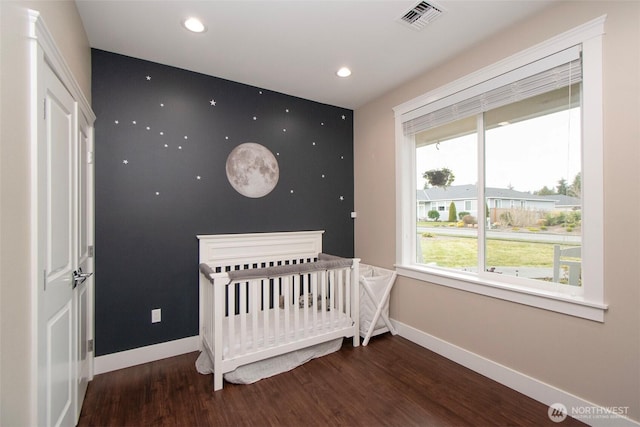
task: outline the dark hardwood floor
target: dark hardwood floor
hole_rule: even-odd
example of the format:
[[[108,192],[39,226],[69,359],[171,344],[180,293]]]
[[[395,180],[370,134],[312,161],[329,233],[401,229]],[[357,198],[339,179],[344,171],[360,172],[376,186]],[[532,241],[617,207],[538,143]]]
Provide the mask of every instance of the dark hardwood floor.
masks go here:
[[[548,418],[548,407],[400,337],[386,334],[372,339],[367,347],[354,348],[347,339],[340,351],[311,361],[291,371],[248,385],[225,384],[223,391],[213,392],[213,375],[201,375],[194,369],[198,353],[192,353],[96,376],[89,386],[78,426],[531,426],[558,425]],[[584,425],[568,417],[561,426]]]

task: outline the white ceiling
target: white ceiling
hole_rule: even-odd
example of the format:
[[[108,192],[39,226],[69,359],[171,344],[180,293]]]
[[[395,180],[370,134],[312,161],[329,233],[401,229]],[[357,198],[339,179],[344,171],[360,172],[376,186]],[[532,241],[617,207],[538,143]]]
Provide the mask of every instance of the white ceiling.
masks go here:
[[[429,2],[446,12],[419,32],[396,21],[418,0],[353,1],[337,0],[186,1],[151,0],[131,1],[96,0],[75,0],[92,47],[202,73],[340,107],[354,109],[469,47],[492,34],[548,6],[553,0],[490,1],[486,0],[438,0]],[[188,16],[197,16],[209,28],[202,34],[189,33],[180,24]],[[350,77],[342,79],[334,75],[338,68],[345,65],[354,71]]]

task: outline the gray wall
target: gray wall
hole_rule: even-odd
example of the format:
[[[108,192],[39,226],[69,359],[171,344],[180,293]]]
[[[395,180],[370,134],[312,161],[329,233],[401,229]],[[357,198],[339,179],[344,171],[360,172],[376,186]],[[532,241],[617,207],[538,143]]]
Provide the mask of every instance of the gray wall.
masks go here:
[[[307,230],[324,230],[324,251],[343,256],[353,256],[353,125],[351,111],[217,78],[93,49],[93,108],[97,118],[95,130],[96,186],[96,275],[95,310],[96,356],[103,355],[198,334],[198,234],[215,234]],[[258,143],[270,150],[279,164],[279,179],[275,188],[263,198],[248,198],[239,193],[229,184],[225,170],[226,159],[235,147],[246,142]],[[151,324],[151,311],[155,308],[162,308],[162,323]]]

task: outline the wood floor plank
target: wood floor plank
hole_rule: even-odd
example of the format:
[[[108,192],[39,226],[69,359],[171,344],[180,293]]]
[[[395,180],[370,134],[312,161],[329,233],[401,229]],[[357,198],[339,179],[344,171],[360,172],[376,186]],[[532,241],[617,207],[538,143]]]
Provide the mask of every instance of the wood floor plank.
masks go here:
[[[348,339],[338,352],[311,361],[291,371],[248,385],[225,384],[223,391],[213,392],[213,375],[201,375],[194,369],[198,353],[191,353],[96,376],[89,385],[78,426],[368,426],[557,426],[547,415],[548,407],[400,337],[386,334],[372,339],[367,347],[353,348]],[[568,417],[561,426],[585,425]]]

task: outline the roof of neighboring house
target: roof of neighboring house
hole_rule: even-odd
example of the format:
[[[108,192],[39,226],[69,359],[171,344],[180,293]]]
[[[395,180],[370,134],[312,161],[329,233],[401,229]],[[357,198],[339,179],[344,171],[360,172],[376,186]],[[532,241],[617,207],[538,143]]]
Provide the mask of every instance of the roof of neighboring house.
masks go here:
[[[450,186],[446,188],[434,187],[426,189],[417,190],[417,201],[461,200],[472,199],[477,198],[477,185],[466,185]],[[541,196],[515,190],[498,188],[487,187],[485,193],[487,198],[499,199],[522,200],[549,201],[558,201],[560,195],[546,196]]]
[[[582,202],[580,198],[559,194],[554,195],[543,196],[550,200],[554,200],[557,207],[568,206],[581,206]]]

